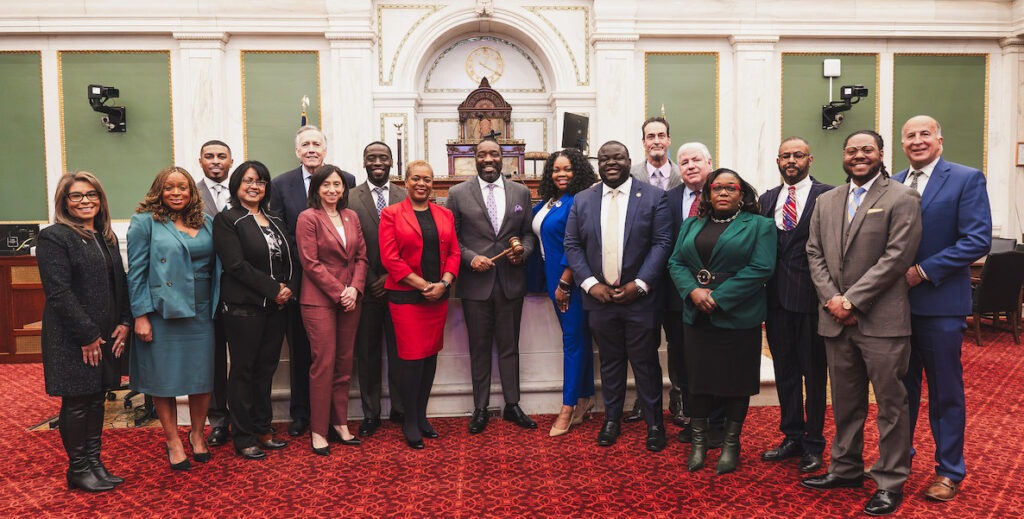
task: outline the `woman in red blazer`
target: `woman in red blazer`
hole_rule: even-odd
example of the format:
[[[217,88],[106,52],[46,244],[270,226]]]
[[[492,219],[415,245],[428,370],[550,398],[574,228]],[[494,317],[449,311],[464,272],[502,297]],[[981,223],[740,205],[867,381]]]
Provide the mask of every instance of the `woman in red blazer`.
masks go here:
[[[328,431],[331,425],[344,445],[361,445],[360,440],[350,433],[347,426],[348,394],[352,369],[355,336],[357,331],[361,307],[360,302],[368,266],[366,248],[358,218],[355,212],[347,208],[348,194],[340,169],[328,164],[317,169],[311,177],[309,192],[309,208],[298,215],[295,233],[296,243],[303,272],[299,301],[303,320],[310,340],[312,359],[310,371],[311,440],[313,453],[329,456]]]
[[[433,174],[431,166],[426,161],[412,161],[406,168],[406,187],[409,197],[400,203],[385,208],[381,214],[379,230],[381,261],[388,274],[385,284],[396,335],[399,375],[399,389],[406,408],[403,430],[408,446],[414,449],[424,449],[423,437],[437,438],[438,434],[426,419],[426,409],[436,370],[437,353],[442,349],[450,286],[458,274],[460,256],[453,216],[450,211],[430,202]]]

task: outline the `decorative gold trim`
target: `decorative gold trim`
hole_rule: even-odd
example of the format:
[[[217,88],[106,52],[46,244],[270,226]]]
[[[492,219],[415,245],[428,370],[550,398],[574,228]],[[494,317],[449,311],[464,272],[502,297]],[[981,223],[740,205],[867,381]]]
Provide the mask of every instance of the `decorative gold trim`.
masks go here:
[[[937,53],[916,52],[912,53],[894,53],[893,56],[894,81],[895,79],[895,61],[898,56],[946,57],[985,57],[985,65],[984,100],[983,107],[983,142],[982,149],[983,153],[981,169],[987,175],[989,124],[989,103],[990,79],[990,53]],[[893,90],[893,104],[895,107],[895,87]],[[895,130],[896,121],[893,121]]]
[[[60,109],[61,144],[62,172],[67,172],[66,151],[65,118],[63,87],[63,54],[163,54],[167,55],[169,116],[170,127],[172,164],[176,164],[175,155],[175,140],[174,121],[173,100],[174,96],[173,85],[172,62],[170,49],[150,50],[113,49],[115,50],[67,50],[57,51],[58,79],[58,98]]]
[[[393,82],[394,71],[397,65],[398,58],[411,33],[428,18],[428,17],[447,6],[442,4],[404,4],[400,5],[377,5],[377,45],[378,67],[378,80],[381,86],[390,86]],[[418,19],[406,30],[406,34],[399,43],[395,50],[389,70],[387,79],[384,78],[383,51],[383,9],[402,9],[406,10],[419,9],[425,9],[429,10]]]
[[[247,94],[246,89],[245,58],[246,54],[315,54],[316,58],[316,90],[317,110],[318,120],[316,126],[323,131],[322,122],[321,68],[320,57],[320,50],[242,50],[239,52],[240,60],[242,111],[243,143],[243,157],[248,157],[247,114],[246,110]]]
[[[464,93],[468,89],[434,89],[429,87],[432,75],[438,65],[446,56],[450,52],[463,45],[480,41],[488,41],[502,43],[511,47],[522,55],[531,65],[541,86],[541,89],[500,89],[504,93],[547,93],[546,84],[539,68],[533,58],[520,47],[513,42],[505,39],[492,36],[473,36],[475,37],[466,38],[452,44],[439,54],[432,64],[425,80],[423,92],[428,93]]]
[[[536,118],[512,118],[511,121],[512,123],[521,122],[527,123],[534,122],[538,122],[542,123],[543,131],[543,145],[545,149],[548,144],[548,118],[538,117]]]
[[[721,143],[720,132],[721,119],[720,114],[720,92],[721,88],[720,79],[720,65],[721,67],[720,53],[712,51],[695,51],[693,52],[645,52],[644,59],[644,100],[643,105],[645,112],[648,102],[647,96],[648,88],[648,70],[649,56],[660,55],[709,55],[714,56],[715,60],[715,146],[714,158],[716,161],[719,156]]]
[[[408,122],[408,113],[403,113],[390,112],[388,113],[381,113],[379,118],[380,130],[380,139],[382,142],[386,142],[386,135],[385,131],[386,118],[393,117],[402,119],[404,132],[402,147],[403,157],[407,163],[412,160],[409,156],[408,143],[409,143],[411,131]]]
[[[578,86],[588,86],[590,83],[590,11],[588,7],[580,6],[528,6],[524,8],[529,11],[545,22],[554,32],[562,42],[568,52],[570,59],[572,63]],[[561,30],[549,19],[541,14],[541,11],[582,11],[584,18],[584,61],[585,67],[584,78],[580,80],[580,71],[575,56]]]
[[[39,58],[40,101],[40,116],[43,144],[43,159],[44,165],[42,173],[43,189],[43,205],[46,209],[47,216],[49,212],[48,162],[46,148],[46,138],[45,93],[41,51],[37,50],[0,50],[0,54],[36,54]],[[36,220],[16,221],[2,220],[0,223],[13,224],[43,224],[48,223],[48,220]]]
[[[424,160],[429,161],[429,124],[437,122],[450,122],[458,124],[459,120],[458,118],[423,118],[423,140]]]
[[[875,93],[880,92],[880,54],[867,52],[847,52],[835,53],[813,52],[782,52],[780,58],[780,96],[779,131],[780,139],[787,137],[783,134],[784,112],[784,91],[785,83],[784,79],[785,69],[785,60],[786,56],[873,56],[875,57]],[[874,121],[874,127],[879,129],[880,119],[880,104],[876,93]]]

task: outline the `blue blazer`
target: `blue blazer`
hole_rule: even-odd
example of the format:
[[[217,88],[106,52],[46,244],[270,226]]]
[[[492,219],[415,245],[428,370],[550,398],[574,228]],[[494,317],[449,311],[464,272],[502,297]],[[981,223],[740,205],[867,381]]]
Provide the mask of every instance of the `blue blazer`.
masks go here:
[[[547,214],[538,237],[538,242],[543,244],[545,256],[542,260],[539,244],[527,260],[527,290],[531,292],[546,292],[550,298],[554,299],[558,282],[567,263],[565,259],[564,238],[566,226],[572,208],[574,204],[574,195],[566,193],[555,204]],[[533,207],[532,213],[534,218],[547,201],[542,201]]]
[[[127,235],[128,269],[128,282],[132,314],[137,317],[155,312],[165,319],[196,317],[194,271],[189,253],[180,233],[171,221],[162,223],[154,221],[152,212],[132,214]],[[219,258],[216,258],[212,274],[212,296],[211,307],[215,313],[219,299],[221,266]],[[204,229],[212,235],[212,217],[205,215]]]
[[[659,308],[658,292],[664,289],[660,283],[667,260],[672,249],[670,212],[666,202],[666,194],[659,187],[633,180],[626,211],[621,273],[621,280],[627,282],[638,278],[647,283],[653,293],[634,302],[629,306],[640,311],[649,311]],[[577,194],[567,222],[564,242],[567,262],[574,274],[574,281],[577,285],[593,275],[602,283],[606,282],[602,269],[602,249],[601,206],[604,182],[595,185]],[[604,306],[588,295],[583,296],[583,305],[585,310],[595,310]]]
[[[972,298],[970,284],[970,264],[990,251],[992,234],[991,213],[985,177],[981,171],[940,158],[926,184],[921,200],[922,220],[922,238],[914,260],[930,278],[909,290],[911,314],[927,316],[963,316],[972,313]],[[904,183],[909,171],[904,170],[893,177],[896,182]]]

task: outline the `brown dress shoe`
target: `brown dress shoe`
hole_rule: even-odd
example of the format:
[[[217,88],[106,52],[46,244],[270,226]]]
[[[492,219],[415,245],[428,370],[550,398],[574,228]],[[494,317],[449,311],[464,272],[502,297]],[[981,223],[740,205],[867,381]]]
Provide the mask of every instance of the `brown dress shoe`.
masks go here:
[[[952,501],[959,491],[959,483],[952,481],[949,477],[938,476],[924,494],[926,498],[943,502]]]

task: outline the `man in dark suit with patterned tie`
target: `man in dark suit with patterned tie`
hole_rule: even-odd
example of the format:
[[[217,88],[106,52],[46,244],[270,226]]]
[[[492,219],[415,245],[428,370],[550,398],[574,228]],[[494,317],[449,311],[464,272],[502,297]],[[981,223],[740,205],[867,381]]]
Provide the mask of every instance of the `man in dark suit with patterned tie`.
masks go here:
[[[809,175],[813,159],[807,141],[800,137],[788,137],[780,145],[776,162],[784,183],[764,193],[759,200],[761,215],[774,219],[778,230],[776,271],[767,286],[768,310],[766,321],[766,334],[772,355],[781,415],[780,428],[785,437],[779,446],[763,453],[761,457],[763,461],[777,461],[800,456],[799,471],[812,473],[823,466],[822,454],[825,446],[823,433],[826,405],[827,364],[824,341],[818,333],[818,302],[810,275],[805,248],[809,232],[809,222],[818,196],[834,187],[819,182]]]
[[[627,361],[633,366],[638,394],[647,426],[646,449],[660,452],[666,444],[662,410],[662,374],[657,351],[660,341],[661,307],[658,294],[668,257],[672,249],[670,212],[667,205],[665,192],[654,186],[634,180],[629,174],[630,162],[627,147],[616,141],[608,141],[598,151],[599,172],[602,182],[577,194],[566,226],[565,243],[566,259],[580,290],[584,290],[583,306],[589,313],[589,324],[600,354],[602,391],[606,419],[597,438],[598,446],[612,446],[619,436],[626,389]]]
[[[964,455],[964,441],[966,414],[961,355],[965,315],[972,312],[969,264],[990,252],[992,232],[991,214],[984,173],[979,170],[943,160],[943,140],[939,123],[931,117],[921,115],[909,119],[902,128],[902,145],[912,167],[897,174],[894,179],[921,193],[923,232],[915,263],[904,275],[909,285],[912,329],[910,366],[904,380],[909,397],[911,437],[916,423],[921,398],[922,372],[927,377],[929,421],[935,444],[936,478],[925,493],[925,497],[937,501],[950,501],[954,499],[966,474]]]
[[[388,305],[387,293],[384,287],[387,274],[381,263],[378,233],[381,212],[385,207],[403,201],[407,196],[406,188],[390,183],[390,175],[393,165],[392,150],[386,143],[376,141],[367,145],[363,151],[363,163],[367,176],[367,181],[351,190],[348,206],[358,215],[366,246],[369,265],[355,347],[356,364],[363,415],[363,420],[358,430],[360,437],[372,436],[381,425],[382,344],[386,344],[389,395],[391,407],[389,419],[393,422],[401,424],[404,420],[404,408],[399,395],[397,376],[397,348],[394,329]]]
[[[212,217],[217,215],[220,211],[230,206],[229,199],[228,179],[233,162],[229,146],[220,140],[211,140],[204,143],[200,149],[199,163],[204,174],[204,179],[197,183],[197,188],[204,203],[204,212]],[[211,426],[211,432],[206,439],[209,446],[221,446],[228,442],[230,416],[226,401],[227,381],[227,343],[222,321],[215,318],[214,323],[215,337],[214,386],[207,416]]]
[[[290,240],[294,242],[295,228],[298,216],[307,206],[309,180],[313,172],[323,164],[327,150],[326,138],[317,126],[307,125],[298,129],[295,138],[295,153],[300,162],[300,167],[278,175],[272,180],[271,209],[284,220]],[[308,337],[301,317],[297,294],[289,306],[289,326],[287,337],[289,345],[290,385],[290,414],[292,422],[288,432],[293,437],[303,435],[309,426],[309,370],[312,363]],[[355,177],[349,173],[341,171],[347,189],[355,188]],[[298,264],[297,247],[292,246],[295,253],[294,262]]]

